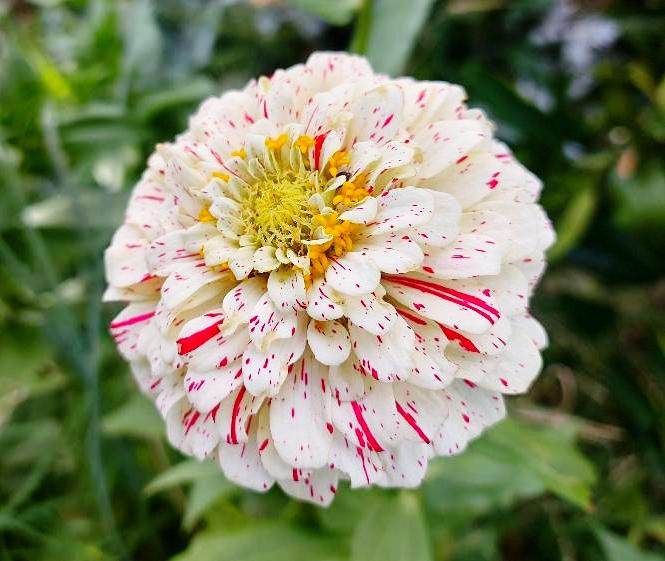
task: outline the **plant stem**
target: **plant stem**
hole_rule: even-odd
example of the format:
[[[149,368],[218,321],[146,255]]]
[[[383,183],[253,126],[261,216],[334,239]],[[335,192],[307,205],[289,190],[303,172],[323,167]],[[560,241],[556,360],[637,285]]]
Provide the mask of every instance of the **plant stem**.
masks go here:
[[[364,0],[357,19],[353,36],[349,49],[352,52],[359,54],[366,54],[368,44],[372,18],[374,0]]]

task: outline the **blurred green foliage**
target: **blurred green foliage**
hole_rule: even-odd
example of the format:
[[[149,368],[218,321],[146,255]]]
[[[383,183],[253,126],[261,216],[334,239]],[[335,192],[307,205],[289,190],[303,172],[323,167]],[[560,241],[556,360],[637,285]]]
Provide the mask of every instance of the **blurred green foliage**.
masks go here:
[[[665,51],[665,1],[635,0],[409,0],[284,0],[262,8],[244,2],[189,0],[3,0],[0,11],[0,559],[236,561],[286,560],[485,561],[504,560],[655,561],[665,554]],[[103,284],[100,256],[121,216],[128,192],[155,143],[185,128],[187,116],[204,97],[302,60],[314,49],[348,49],[366,53],[380,71],[465,84],[472,104],[483,107],[498,124],[498,133],[545,182],[543,202],[559,230],[550,270],[532,307],[552,335],[544,372],[528,396],[510,400],[511,418],[472,444],[463,456],[433,462],[425,484],[417,491],[342,490],[327,510],[287,500],[278,490],[259,496],[228,484],[213,466],[186,460],[165,446],[162,423],[150,404],[139,395],[104,329],[116,310],[99,304]]]

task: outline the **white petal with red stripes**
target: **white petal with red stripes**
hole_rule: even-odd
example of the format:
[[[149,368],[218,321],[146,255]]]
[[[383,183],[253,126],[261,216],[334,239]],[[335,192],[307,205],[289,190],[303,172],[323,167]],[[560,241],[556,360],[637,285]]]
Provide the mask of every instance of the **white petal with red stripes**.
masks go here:
[[[169,442],[184,453],[205,461],[216,461],[227,479],[261,493],[277,484],[286,494],[325,506],[333,500],[341,479],[353,486],[414,487],[423,480],[430,457],[454,455],[505,415],[504,396],[526,392],[540,371],[547,333],[529,312],[529,300],[545,267],[545,251],[553,241],[553,231],[538,201],[541,182],[516,161],[507,147],[492,138],[493,126],[482,112],[466,107],[464,89],[452,84],[391,78],[373,73],[365,58],[339,53],[314,53],[306,62],[204,101],[183,134],[157,147],[129,200],[126,216],[105,254],[106,300],[126,302],[109,329],[143,392],[152,399],[165,420]]]

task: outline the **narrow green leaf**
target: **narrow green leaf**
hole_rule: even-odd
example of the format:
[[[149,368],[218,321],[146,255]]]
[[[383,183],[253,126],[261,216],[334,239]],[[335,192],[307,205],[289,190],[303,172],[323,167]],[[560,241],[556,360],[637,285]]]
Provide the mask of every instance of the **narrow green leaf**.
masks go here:
[[[663,561],[663,557],[657,554],[643,551],[625,539],[601,527],[596,527],[594,530],[596,537],[605,553],[607,561]]]
[[[216,475],[202,478],[197,478],[193,484],[188,497],[187,504],[183,520],[183,525],[186,529],[191,530],[195,524],[199,521],[203,514],[220,499],[236,489],[234,485],[224,478],[218,467],[213,464],[208,463],[207,465],[214,467],[217,471]]]
[[[289,4],[311,13],[317,16],[329,24],[338,25],[347,25],[351,20],[355,12],[363,0],[288,0]]]
[[[27,55],[31,63],[34,67],[44,89],[54,98],[62,100],[73,97],[72,89],[68,81],[55,64],[49,60],[46,56],[35,49]]]
[[[378,503],[372,508],[368,509],[364,517],[358,525],[352,539],[352,561],[428,561],[432,559],[425,521],[416,495],[408,492],[403,492],[396,496]]]
[[[182,484],[194,482],[200,479],[206,479],[220,474],[218,466],[211,462],[201,462],[194,459],[184,461],[173,466],[163,472],[145,486],[144,491],[148,496]]]
[[[656,102],[661,112],[661,113],[665,114],[665,77],[663,77],[658,86],[656,90],[655,96]]]
[[[265,523],[249,525],[238,531],[228,531],[210,530],[198,533],[185,551],[175,557],[170,561],[294,561],[298,560],[317,561],[332,561],[347,557],[340,554],[338,541],[325,538],[319,534],[304,531],[282,522]],[[420,561],[415,558],[409,561]]]
[[[125,92],[129,88],[130,82],[135,82],[142,86],[147,86],[156,76],[159,71],[162,59],[163,43],[162,34],[156,18],[154,6],[152,0],[136,0],[138,1],[121,5],[121,26],[124,49],[124,58],[123,62],[125,83],[123,85]]]
[[[403,70],[430,10],[433,0],[374,0],[372,16],[367,44],[366,55],[372,64],[374,70],[392,75],[399,75]]]
[[[202,77],[194,77],[184,83],[176,84],[165,90],[161,90],[144,95],[137,103],[135,111],[138,121],[143,122],[151,118],[155,115],[163,111],[177,107],[192,106],[199,102],[207,96],[212,95],[215,90],[215,84],[209,79]]]
[[[585,233],[590,224],[598,202],[598,193],[596,189],[592,188],[585,188],[576,193],[568,204],[557,229],[557,240],[554,246],[553,245],[547,254],[551,262],[557,261],[566,255],[580,240]]]
[[[153,403],[137,392],[127,403],[104,417],[101,424],[102,431],[108,436],[128,436],[140,438],[161,438],[164,434],[164,423]]]
[[[13,329],[4,331],[0,337],[0,426],[18,404],[32,397],[44,394],[60,387],[66,380],[60,371],[56,370],[53,361],[53,352],[38,330],[34,329]]]

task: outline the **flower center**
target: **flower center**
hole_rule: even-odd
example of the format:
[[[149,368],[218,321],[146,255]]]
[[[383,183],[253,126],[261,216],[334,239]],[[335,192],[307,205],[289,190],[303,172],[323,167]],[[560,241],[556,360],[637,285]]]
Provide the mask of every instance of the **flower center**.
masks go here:
[[[266,153],[247,161],[247,152],[242,148],[232,153],[244,170],[243,176],[253,178],[242,182],[242,187],[229,188],[235,200],[233,219],[240,222],[240,246],[272,249],[272,256],[282,264],[302,269],[307,284],[313,278],[324,274],[331,261],[352,250],[354,237],[360,229],[359,225],[340,219],[340,214],[363,201],[372,191],[366,187],[366,174],[358,175],[351,179],[351,174],[343,168],[348,168],[351,159],[347,151],[340,150],[332,154],[319,170],[320,137],[312,138],[304,134],[292,141],[285,132],[276,137],[265,139]],[[225,211],[218,209],[213,216],[209,207],[204,207],[197,218],[202,222],[212,222],[223,219],[218,213]],[[211,173],[224,184],[229,182],[229,175],[219,170]]]
[[[266,171],[265,178],[256,182],[248,187],[241,205],[241,220],[245,233],[251,236],[259,246],[271,246],[285,250],[291,249],[298,255],[306,255],[307,251],[302,242],[311,239],[317,225],[313,222],[313,216],[319,211],[309,203],[310,198],[316,191],[315,182],[309,173],[301,174],[289,168]]]

